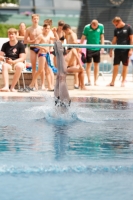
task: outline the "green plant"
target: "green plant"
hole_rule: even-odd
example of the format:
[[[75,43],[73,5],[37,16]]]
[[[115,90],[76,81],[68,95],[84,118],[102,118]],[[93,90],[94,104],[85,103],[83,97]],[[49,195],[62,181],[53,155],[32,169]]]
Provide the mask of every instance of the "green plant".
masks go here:
[[[7,24],[0,24],[0,37],[7,37],[7,30],[10,28],[14,28],[18,29],[19,25],[13,25],[9,24],[11,25]]]
[[[18,4],[20,2],[17,0],[0,0],[0,4],[3,3],[11,3]]]

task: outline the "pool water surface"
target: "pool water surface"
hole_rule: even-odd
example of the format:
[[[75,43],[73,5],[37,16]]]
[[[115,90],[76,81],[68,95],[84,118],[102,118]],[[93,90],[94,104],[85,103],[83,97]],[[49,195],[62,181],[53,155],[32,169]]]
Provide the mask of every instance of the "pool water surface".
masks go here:
[[[54,107],[54,100],[52,97],[32,98],[17,98],[13,97],[7,98],[1,97],[0,102],[0,190],[0,199],[3,200],[67,200],[86,200],[90,199],[109,200],[131,200],[133,197],[133,104],[130,102],[124,102],[93,98],[73,98],[72,103],[68,111],[60,110]]]

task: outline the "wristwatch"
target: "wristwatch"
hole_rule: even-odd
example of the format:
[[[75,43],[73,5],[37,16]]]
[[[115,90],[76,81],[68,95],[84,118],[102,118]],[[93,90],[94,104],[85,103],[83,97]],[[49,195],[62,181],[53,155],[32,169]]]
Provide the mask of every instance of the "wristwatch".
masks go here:
[[[112,4],[117,6],[122,4],[124,1],[125,0],[110,0],[110,1]]]

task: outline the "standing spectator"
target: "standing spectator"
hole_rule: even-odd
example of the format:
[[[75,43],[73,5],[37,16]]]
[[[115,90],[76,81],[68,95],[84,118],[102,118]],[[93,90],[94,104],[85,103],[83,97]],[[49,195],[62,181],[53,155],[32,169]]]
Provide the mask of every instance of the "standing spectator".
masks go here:
[[[21,22],[19,25],[18,34],[17,35],[17,39],[23,43],[24,43],[24,38],[26,31],[26,27],[25,23]]]
[[[130,25],[125,24],[120,17],[115,17],[112,21],[113,25],[116,27],[114,31],[114,36],[112,42],[112,44],[125,45],[133,44],[133,30]],[[123,65],[122,78],[121,87],[124,87],[125,85],[125,81],[128,69],[128,66],[129,58],[132,54],[132,49],[115,49],[114,54],[114,65],[112,79],[111,83],[107,86],[114,86],[116,77],[118,73],[118,68],[121,61]],[[110,55],[112,58],[112,55],[113,49],[110,49]]]
[[[22,71],[25,65],[24,63],[26,56],[25,52],[25,48],[23,44],[19,42],[18,43],[17,36],[17,30],[13,28],[10,28],[8,31],[8,35],[9,41],[5,43],[4,43],[1,49],[0,56],[0,60],[3,61],[2,69],[2,73],[4,81],[4,87],[0,89],[1,92],[6,92],[10,91],[12,92],[16,91],[15,89],[15,85],[16,85],[20,77]],[[15,72],[11,86],[9,91],[9,84],[8,71],[13,69]]]
[[[25,36],[26,30],[26,24],[23,22],[22,21],[19,25],[19,27],[17,35],[17,39],[22,43],[23,43],[25,47],[26,55],[27,58],[28,51],[27,44],[24,44],[24,36]]]
[[[87,39],[87,44],[104,44],[104,28],[103,24],[101,24],[95,19],[93,20],[92,20],[91,24],[86,25],[84,28],[80,43],[83,44],[85,39]],[[90,74],[91,76],[91,67],[92,59],[93,57],[94,67],[94,85],[97,85],[97,81],[99,72],[100,52],[100,50],[99,46],[98,48],[88,47],[86,50],[86,63],[87,61],[86,67],[86,71],[88,79],[88,83],[84,85],[88,86],[91,85]],[[101,49],[102,52],[104,50],[102,49]]]
[[[35,44],[36,39],[41,33],[42,35],[42,31],[43,27],[39,25],[39,15],[37,14],[32,14],[32,26],[28,27],[26,30],[25,36],[24,39],[24,43],[27,44]],[[32,77],[33,77],[36,71],[36,68],[37,56],[40,49],[35,47],[30,47],[30,59],[32,67]],[[44,83],[44,72],[43,70],[41,77],[42,83]],[[35,88],[38,89],[37,79],[35,83]],[[43,90],[43,86],[42,84],[42,88]]]
[[[29,87],[27,88],[30,90],[34,90],[34,85],[36,80],[40,75],[45,68],[45,71],[47,71],[47,74],[51,72],[49,72],[50,68],[49,66],[50,64],[50,56],[49,51],[50,47],[49,47],[38,46],[36,47],[40,49],[38,57],[39,62],[39,66],[38,70],[34,75],[31,83]],[[51,28],[50,30],[50,25],[48,24],[44,24],[43,26],[43,30],[42,34],[39,35],[36,41],[36,44],[49,44],[51,40],[52,40],[56,41],[54,40],[58,39],[58,37],[56,33],[55,31],[55,37],[53,37],[52,38],[50,33],[49,35]],[[54,87],[51,83],[54,81],[48,80],[49,84],[48,83],[49,87],[49,91],[53,91],[53,87]],[[56,35],[57,37],[56,39]]]

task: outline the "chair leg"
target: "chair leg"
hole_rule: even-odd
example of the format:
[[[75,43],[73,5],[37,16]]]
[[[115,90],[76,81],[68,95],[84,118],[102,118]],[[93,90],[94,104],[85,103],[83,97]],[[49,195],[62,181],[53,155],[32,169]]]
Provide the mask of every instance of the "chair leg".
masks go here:
[[[18,79],[18,89],[20,89],[20,83]]]

